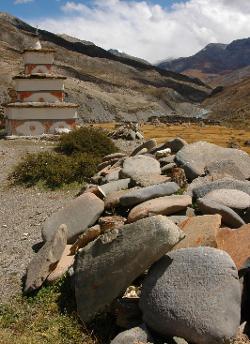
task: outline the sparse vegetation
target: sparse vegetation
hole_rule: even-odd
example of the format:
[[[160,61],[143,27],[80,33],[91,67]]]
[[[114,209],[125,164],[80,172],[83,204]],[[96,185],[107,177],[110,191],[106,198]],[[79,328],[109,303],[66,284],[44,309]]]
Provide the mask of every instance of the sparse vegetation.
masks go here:
[[[18,297],[14,299],[7,305],[0,305],[0,330],[1,334],[0,341],[1,344],[11,344],[14,342],[17,344],[67,344],[83,344],[81,343],[92,344],[97,343],[96,339],[92,338],[87,329],[82,326],[79,321],[76,313],[74,299],[69,285],[69,281],[63,279],[55,285],[42,288],[35,296],[27,297]]]
[[[107,154],[113,153],[117,150],[111,139],[109,139],[103,130],[85,127],[64,135],[61,138],[55,152],[48,151],[44,152],[29,154],[25,156],[19,164],[15,167],[13,172],[9,177],[16,184],[22,184],[29,187],[38,184],[42,184],[45,188],[54,189],[74,183],[83,183],[86,179],[94,175],[97,171],[97,165],[101,162],[101,158]]]
[[[102,157],[109,154],[113,153],[117,151],[117,149],[111,139],[109,139],[103,130],[98,129],[91,127],[83,127],[79,129],[74,131],[68,134],[65,134],[61,136],[57,150],[65,154],[70,155],[77,153],[83,153],[92,154],[98,157]]]

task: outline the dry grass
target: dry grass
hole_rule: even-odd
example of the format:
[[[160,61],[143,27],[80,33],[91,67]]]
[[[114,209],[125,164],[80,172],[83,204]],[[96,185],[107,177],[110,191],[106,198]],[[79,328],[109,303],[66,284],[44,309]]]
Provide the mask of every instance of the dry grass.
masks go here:
[[[250,147],[245,147],[243,143],[247,140],[250,140],[250,129],[248,130],[233,129],[231,128],[220,126],[206,126],[202,127],[198,125],[187,125],[174,125],[170,126],[162,125],[161,126],[145,125],[141,127],[146,139],[155,138],[158,143],[162,143],[172,138],[176,137],[180,137],[184,139],[189,143],[195,142],[201,140],[210,142],[218,145],[224,147],[228,147],[228,143],[232,141],[236,142],[242,147],[240,148],[250,154]],[[103,124],[98,124],[98,126],[112,130],[116,124],[113,123],[107,123]]]

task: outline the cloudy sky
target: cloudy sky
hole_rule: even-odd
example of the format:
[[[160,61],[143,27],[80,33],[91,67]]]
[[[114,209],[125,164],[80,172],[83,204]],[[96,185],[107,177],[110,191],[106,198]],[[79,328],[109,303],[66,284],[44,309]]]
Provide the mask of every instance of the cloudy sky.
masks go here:
[[[106,49],[114,48],[132,55],[146,59],[151,62],[155,62],[168,58],[192,55],[209,43],[213,42],[228,43],[235,39],[250,37],[250,0],[150,0],[146,1],[136,0],[77,0],[73,1],[59,0],[0,0],[0,11],[6,11],[21,18],[35,26],[57,33],[64,33],[90,41]]]

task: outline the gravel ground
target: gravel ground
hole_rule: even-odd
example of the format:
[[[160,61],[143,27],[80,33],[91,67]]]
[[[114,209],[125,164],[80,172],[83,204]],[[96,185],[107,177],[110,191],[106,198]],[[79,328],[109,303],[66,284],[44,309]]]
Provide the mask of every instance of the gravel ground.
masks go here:
[[[22,278],[28,264],[41,242],[41,225],[50,214],[62,207],[76,194],[76,190],[66,191],[43,191],[37,188],[10,187],[7,177],[15,164],[19,161],[22,156],[28,152],[36,152],[51,148],[51,143],[40,141],[10,141],[0,140],[0,231],[1,235],[0,246],[0,302],[5,302],[14,295],[21,292],[22,288]]]

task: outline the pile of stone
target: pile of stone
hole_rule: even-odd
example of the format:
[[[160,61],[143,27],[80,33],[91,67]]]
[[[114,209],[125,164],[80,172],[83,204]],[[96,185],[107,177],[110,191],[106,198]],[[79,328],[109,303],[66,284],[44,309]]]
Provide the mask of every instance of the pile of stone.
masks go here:
[[[158,146],[155,140],[146,141],[134,150],[131,155],[116,153],[105,157],[99,167],[99,171],[92,179],[92,184],[87,185],[79,196],[64,208],[53,214],[43,223],[42,234],[45,244],[28,266],[25,289],[27,293],[41,287],[45,281],[52,283],[67,273],[72,280],[79,317],[83,323],[91,322],[99,313],[112,312],[121,333],[112,340],[112,344],[155,343],[194,343],[199,344],[226,343],[235,338],[242,322],[249,322],[248,306],[250,301],[249,278],[250,232],[250,156],[239,149],[224,148],[205,142],[187,143],[179,137]]]
[[[109,133],[109,137],[110,137],[113,139],[121,139],[130,141],[137,140],[142,140],[145,138],[140,130],[140,126],[139,123],[134,123],[130,122],[118,126],[115,130]]]

